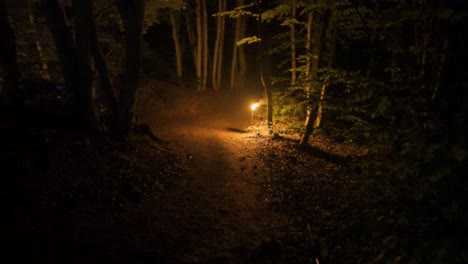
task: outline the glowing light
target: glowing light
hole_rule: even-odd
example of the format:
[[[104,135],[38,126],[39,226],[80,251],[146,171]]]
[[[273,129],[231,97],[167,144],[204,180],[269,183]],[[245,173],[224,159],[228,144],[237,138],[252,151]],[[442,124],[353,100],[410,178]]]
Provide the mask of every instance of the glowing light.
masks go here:
[[[254,111],[259,105],[258,101],[257,103],[252,104],[251,107],[251,124],[253,123],[254,115]]]
[[[251,110],[254,111],[259,105],[259,103],[255,103],[251,105]]]

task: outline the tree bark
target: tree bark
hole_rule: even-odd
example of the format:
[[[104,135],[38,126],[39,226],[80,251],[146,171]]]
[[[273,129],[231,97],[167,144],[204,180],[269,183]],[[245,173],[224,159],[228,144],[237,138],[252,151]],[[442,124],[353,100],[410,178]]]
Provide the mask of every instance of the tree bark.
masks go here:
[[[220,88],[222,77],[222,62],[223,50],[224,40],[225,16],[218,16],[216,25],[217,27],[215,44],[213,56],[212,82],[213,87],[214,91],[218,91]],[[218,12],[224,12],[226,9],[226,0],[218,0]]]
[[[230,87],[231,91],[235,92],[239,92],[239,88],[237,80],[238,80],[239,76],[239,70],[238,72],[239,67],[238,62],[239,64],[239,58],[240,48],[237,44],[238,41],[242,39],[242,37],[243,15],[239,15],[236,19],[235,26],[233,49],[231,65],[230,83]],[[241,6],[244,5],[244,0],[238,0],[237,2],[237,6]]]
[[[80,90],[79,82],[77,73],[78,71],[78,61],[75,46],[71,32],[67,26],[63,12],[57,0],[43,0],[42,2],[45,7],[47,22],[53,38],[57,51],[64,79],[65,85],[72,93],[72,99],[71,106],[76,115],[79,113],[79,108],[78,101]]]
[[[316,129],[320,126],[322,118],[323,112],[324,98],[326,90],[328,86],[329,77],[326,77],[326,78],[322,84],[321,88],[320,89],[320,95],[318,103],[316,116],[314,121],[313,128]]]
[[[46,80],[51,80],[51,77],[50,77],[48,64],[43,50],[42,45],[37,32],[35,19],[33,11],[31,6],[31,2],[30,1],[26,1],[26,8],[28,16],[29,21],[31,26],[31,32],[33,36],[41,65],[40,68],[40,73],[42,78]]]
[[[196,56],[196,67],[195,72],[196,70],[197,86],[197,91],[203,91],[203,67],[202,61],[203,51],[203,27],[202,6],[202,0],[197,0],[196,3],[196,21],[197,29],[196,40],[197,46],[196,44],[197,49]]]
[[[220,66],[218,64],[219,50],[220,35],[221,29],[220,30],[221,23],[220,19],[221,17],[222,16],[218,16],[216,20],[216,37],[214,46],[213,57],[212,81],[213,90],[217,92],[219,89],[217,82],[217,76],[218,70],[216,69]],[[218,12],[221,12],[222,6],[222,0],[218,0]]]
[[[208,75],[209,55],[208,44],[208,16],[206,0],[202,0],[203,14],[203,78],[202,87],[203,91],[206,91],[207,87]]]
[[[306,116],[305,125],[307,125],[311,109],[310,100],[311,95],[312,91],[311,68],[312,62],[312,36],[313,16],[313,12],[311,11],[308,15],[308,19],[306,29],[306,36],[307,34],[306,41],[306,54],[307,52],[306,63],[305,75],[306,83],[306,93],[307,105]]]
[[[123,83],[119,98],[117,114],[117,131],[120,135],[125,136],[132,130],[134,118],[134,107],[137,89],[138,89],[141,72],[142,56],[141,51],[143,27],[144,9],[144,0],[135,0],[131,1],[121,0],[115,0],[122,20],[125,31],[126,61],[125,71],[123,75]]]
[[[316,46],[313,53],[316,58],[312,64],[312,70],[311,77],[316,79],[317,71],[321,66],[323,60],[324,46],[325,46],[327,29],[329,25],[330,15],[331,11],[327,9],[323,11],[320,15],[320,29],[316,36],[317,37]],[[303,147],[307,145],[310,136],[314,130],[314,111],[311,110],[307,118],[305,131],[299,145]]]
[[[271,84],[270,67],[270,55],[263,51],[271,49],[271,39],[272,41],[271,33],[268,31],[263,29],[263,21],[261,17],[262,10],[268,9],[268,3],[264,2],[262,7],[262,3],[260,3],[259,10],[259,14],[260,18],[257,23],[258,34],[261,40],[258,47],[259,57],[260,80],[265,94],[267,107],[267,122],[269,134],[273,134],[273,105]]]
[[[219,66],[217,69],[217,75],[216,73],[217,79],[217,83],[218,87],[220,87],[222,83],[223,62],[224,49],[225,37],[226,18],[224,16],[221,21],[221,36],[219,46],[219,50],[218,54],[219,54],[218,58],[219,60],[218,64]],[[223,8],[224,12],[227,8],[227,2],[226,0],[222,0]]]
[[[325,94],[326,90],[328,87],[330,78],[330,74],[328,74],[322,84],[320,91],[320,95],[318,103],[317,112],[316,117],[314,123],[314,129],[319,128],[322,120],[324,104],[325,102]],[[336,30],[332,24],[332,22],[330,22],[329,30],[332,37],[331,41],[328,61],[328,65],[327,66],[330,71],[334,65],[336,50]]]
[[[174,44],[175,53],[176,65],[177,72],[177,76],[180,80],[183,76],[183,61],[182,48],[179,37],[179,31],[180,27],[179,18],[179,13],[175,11],[170,11],[170,21],[172,32],[172,36]]]
[[[186,26],[189,43],[192,54],[194,65],[195,70],[197,71],[197,50],[198,52],[197,45],[196,36],[195,32],[193,28],[193,22],[191,18],[190,11],[186,11],[185,14]]]
[[[94,61],[95,66],[99,74],[101,87],[103,91],[112,113],[115,114],[117,111],[117,102],[115,93],[112,84],[111,79],[105,58],[100,47],[97,34],[96,28],[96,24],[94,16],[91,19],[91,50]]]
[[[230,91],[235,92],[237,87],[236,86],[236,81],[237,73],[238,61],[237,63],[238,57],[238,49],[237,42],[239,38],[239,34],[238,32],[240,28],[240,19],[239,16],[236,20],[235,27],[234,41],[233,45],[232,54],[231,66],[230,79]]]
[[[247,77],[247,73],[248,67],[245,48],[245,44],[239,46],[238,50],[239,62],[239,70],[236,82],[237,90],[239,92],[241,92],[241,89],[245,88],[245,84]],[[246,32],[246,20],[247,20],[246,16],[242,16],[243,17],[240,17],[241,21],[241,25],[240,36],[239,40],[245,38]]]

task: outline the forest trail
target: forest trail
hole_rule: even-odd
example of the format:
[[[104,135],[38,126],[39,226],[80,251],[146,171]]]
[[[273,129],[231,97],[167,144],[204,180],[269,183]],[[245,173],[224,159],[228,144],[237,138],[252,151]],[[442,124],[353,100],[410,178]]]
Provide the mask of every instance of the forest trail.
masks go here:
[[[188,161],[188,170],[182,179],[178,179],[166,190],[154,211],[157,231],[159,254],[165,258],[161,261],[181,263],[250,263],[255,260],[268,258],[278,253],[279,240],[288,233],[294,232],[288,224],[287,218],[269,208],[262,193],[261,181],[268,171],[256,154],[260,142],[253,132],[242,132],[250,123],[250,112],[247,104],[212,96],[208,100],[204,99],[203,105],[211,105],[208,109],[204,108],[195,115],[186,115],[166,117],[160,112],[148,116],[148,122],[157,137],[168,143],[181,146],[187,151]]]

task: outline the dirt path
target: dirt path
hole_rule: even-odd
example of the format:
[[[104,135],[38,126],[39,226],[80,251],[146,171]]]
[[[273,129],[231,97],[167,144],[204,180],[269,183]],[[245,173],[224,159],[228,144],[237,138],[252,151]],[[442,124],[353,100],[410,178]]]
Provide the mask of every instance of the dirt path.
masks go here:
[[[163,140],[184,147],[189,157],[188,170],[184,178],[176,181],[164,194],[158,207],[154,212],[157,217],[158,234],[161,239],[160,255],[169,256],[172,261],[187,263],[244,263],[253,259],[266,258],[276,254],[276,247],[281,245],[276,242],[288,233],[293,232],[289,226],[286,217],[271,210],[264,201],[260,185],[263,175],[268,172],[256,155],[259,139],[252,133],[243,133],[239,130],[245,128],[250,119],[249,111],[236,111],[236,104],[223,105],[222,110],[216,107],[186,119],[169,120],[155,114],[150,124],[156,135]]]

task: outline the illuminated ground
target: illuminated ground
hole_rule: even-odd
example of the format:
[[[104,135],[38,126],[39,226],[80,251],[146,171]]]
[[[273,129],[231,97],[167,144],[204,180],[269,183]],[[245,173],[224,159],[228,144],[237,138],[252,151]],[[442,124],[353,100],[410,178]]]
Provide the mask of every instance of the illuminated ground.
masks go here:
[[[272,139],[260,125],[259,133],[249,127],[259,127],[263,108],[259,107],[252,122],[250,108],[253,98],[210,94],[197,94],[192,90],[156,82],[147,85],[137,111],[140,122],[146,122],[159,140],[154,141],[142,134],[132,136],[133,140],[128,144],[121,144],[108,140],[92,142],[75,131],[68,130],[55,124],[36,126],[43,123],[39,119],[19,133],[9,124],[2,124],[0,140],[3,170],[10,173],[2,200],[6,202],[5,240],[9,241],[7,249],[11,262],[67,263],[206,263],[306,263],[312,261],[319,253],[331,263],[353,263],[369,240],[365,234],[353,232],[366,224],[362,209],[372,199],[364,198],[367,189],[372,187],[372,181],[358,177],[348,170],[346,156],[357,153],[352,147],[329,142],[326,138],[314,136],[312,148],[304,151],[295,148],[297,141],[289,139]]]
[[[299,150],[295,139],[273,139],[267,135],[265,127],[260,125],[263,109],[259,107],[252,123],[249,105],[253,100],[247,96],[234,98],[224,95],[207,94],[199,95],[172,87],[170,92],[161,93],[161,103],[155,104],[144,118],[158,137],[167,143],[182,147],[188,158],[187,173],[168,188],[154,208],[150,208],[153,226],[149,251],[156,249],[162,262],[177,263],[307,263],[319,256],[332,262],[340,263],[361,258],[357,253],[362,251],[362,243],[368,243],[368,234],[355,235],[354,230],[366,224],[361,208],[369,205],[365,190],[375,183],[356,176],[347,166],[353,156],[360,155],[357,149],[351,145],[333,143],[323,136],[314,136],[309,149]]]
[[[146,117],[157,136],[163,140],[183,147],[189,158],[187,174],[168,189],[154,211],[157,230],[155,240],[161,243],[159,248],[161,255],[170,255],[179,260],[186,262],[211,261],[210,263],[229,263],[233,261],[241,263],[249,259],[261,257],[266,258],[274,256],[278,253],[264,247],[280,246],[278,241],[296,232],[285,215],[276,212],[270,208],[262,186],[268,171],[258,155],[262,139],[253,132],[243,132],[251,123],[251,114],[247,100],[233,100],[222,96],[208,95],[198,99],[200,104],[195,114],[181,111],[179,116],[173,113],[166,116],[163,107]],[[164,106],[170,109],[184,106],[168,104]],[[191,101],[184,97],[183,102]]]

